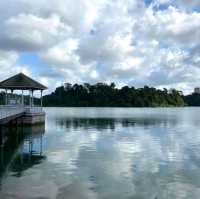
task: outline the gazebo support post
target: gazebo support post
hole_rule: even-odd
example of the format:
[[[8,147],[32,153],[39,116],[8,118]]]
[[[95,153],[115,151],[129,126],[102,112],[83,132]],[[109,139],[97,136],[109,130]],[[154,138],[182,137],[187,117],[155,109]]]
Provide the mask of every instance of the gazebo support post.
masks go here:
[[[31,90],[29,90],[29,107],[31,107]]]
[[[11,98],[12,102],[11,100],[11,105],[13,105],[13,101],[12,103],[13,99],[16,100],[13,96],[13,90],[11,88]]]
[[[21,100],[21,105],[24,106],[24,98],[23,91],[22,89]]]
[[[32,90],[32,108],[34,105],[34,99],[33,94],[34,90]]]
[[[43,90],[41,90],[41,99],[40,97],[41,105],[41,109],[43,106]]]
[[[7,105],[7,90],[6,88],[5,99],[5,105]]]

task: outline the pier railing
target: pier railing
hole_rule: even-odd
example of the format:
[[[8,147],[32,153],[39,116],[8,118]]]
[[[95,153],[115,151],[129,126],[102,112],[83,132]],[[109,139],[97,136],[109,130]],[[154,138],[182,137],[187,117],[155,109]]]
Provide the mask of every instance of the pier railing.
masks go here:
[[[26,110],[22,107],[18,107],[18,108],[11,106],[7,107],[9,106],[0,106],[0,119],[2,119],[10,117],[14,115],[17,115],[22,113]]]
[[[2,105],[4,106],[0,106],[0,120],[6,118],[16,115],[23,113],[39,113],[43,112],[42,107],[30,107],[22,106],[6,105],[8,106]]]
[[[39,113],[43,112],[43,108],[42,107],[38,107],[34,106],[36,107],[25,107],[25,112],[30,113]]]

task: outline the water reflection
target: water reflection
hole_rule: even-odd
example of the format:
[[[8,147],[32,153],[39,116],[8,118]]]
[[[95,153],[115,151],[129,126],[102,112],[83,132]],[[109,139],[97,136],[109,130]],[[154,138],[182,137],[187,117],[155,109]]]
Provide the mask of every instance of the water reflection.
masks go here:
[[[45,157],[42,153],[42,147],[43,149],[42,143],[43,135],[45,131],[44,125],[36,125],[38,126],[16,127],[11,128],[7,127],[1,127],[0,138],[0,172],[1,178],[9,172],[12,172],[12,175],[15,175],[19,177],[23,174],[24,171],[35,165],[40,163]]]
[[[192,109],[188,110],[168,111],[164,112],[158,109],[153,111],[152,115],[143,114],[128,113],[129,117],[120,118],[120,110],[112,119],[111,117],[105,118],[103,113],[97,114],[93,111],[93,117],[83,116],[79,118],[76,110],[72,117],[62,115],[55,120],[56,130],[65,135],[65,143],[70,145],[68,153],[67,160],[62,156],[63,150],[61,153],[57,152],[57,156],[63,157],[58,160],[70,162],[75,168],[73,175],[78,176],[79,181],[73,180],[71,185],[65,187],[61,187],[60,193],[58,198],[62,198],[66,195],[72,198],[80,198],[79,192],[83,198],[122,198],[159,199],[178,198],[182,199],[190,198],[197,199],[200,192],[199,188],[200,184],[199,164],[200,160],[199,152],[200,148],[200,136],[198,129],[200,126],[200,120],[197,116],[199,112]]]
[[[198,199],[200,194],[200,138],[199,129],[200,125],[199,110],[189,109],[166,109],[164,112],[163,109],[142,110],[134,109],[77,109],[62,109],[47,109],[46,132],[44,136],[37,132],[27,133],[15,147],[11,160],[9,160],[5,170],[0,193],[0,198],[17,199],[104,199],[185,199],[191,198]]]
[[[143,117],[145,118],[124,118],[126,119],[120,118],[61,118],[56,120],[56,125],[66,129],[75,129],[82,128],[86,129],[90,128],[94,128],[98,130],[102,130],[109,129],[115,130],[116,125],[120,125],[123,127],[138,127],[159,126],[167,127],[168,125],[173,126],[177,124],[177,122],[176,118],[172,118],[164,117],[166,118],[158,117],[147,118]]]

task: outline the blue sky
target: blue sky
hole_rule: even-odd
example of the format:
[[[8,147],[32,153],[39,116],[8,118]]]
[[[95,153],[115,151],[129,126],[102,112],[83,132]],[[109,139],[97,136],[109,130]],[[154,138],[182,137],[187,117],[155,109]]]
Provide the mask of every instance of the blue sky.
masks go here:
[[[37,79],[49,87],[48,93],[65,82],[76,83],[115,82],[119,87],[126,84],[137,87],[142,87],[145,85],[154,86],[158,88],[174,88],[182,90],[186,93],[192,92],[193,88],[200,86],[200,2],[199,0],[126,0],[100,0],[96,1],[86,0],[50,0],[41,0],[30,1],[16,0],[15,5],[12,0],[0,1],[0,23],[1,27],[0,38],[0,79],[3,79],[16,73],[23,72],[32,77]]]
[[[31,53],[27,52],[29,53],[21,53],[18,59],[17,60],[17,65],[26,65],[30,67],[32,72],[38,75],[43,71],[43,67],[45,67],[43,63],[41,63],[41,61],[38,55],[36,54],[38,53]]]

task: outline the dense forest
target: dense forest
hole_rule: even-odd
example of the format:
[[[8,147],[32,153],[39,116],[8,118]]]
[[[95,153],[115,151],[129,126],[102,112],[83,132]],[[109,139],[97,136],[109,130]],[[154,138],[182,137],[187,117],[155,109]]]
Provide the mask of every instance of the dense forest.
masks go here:
[[[193,94],[185,96],[184,95],[184,100],[187,105],[190,106],[200,106],[200,94],[194,93]]]
[[[63,86],[56,88],[55,92],[45,96],[43,101],[45,106],[64,106],[71,107],[69,106],[76,107],[161,107],[180,106],[184,106],[185,104],[183,96],[178,91],[174,90],[170,90],[170,93],[167,89],[161,90],[157,89],[146,86],[137,89],[132,87],[125,86],[121,88],[116,88],[114,82],[109,85],[104,83],[99,83],[92,85],[86,83],[82,85],[78,84],[72,85],[68,83]]]

